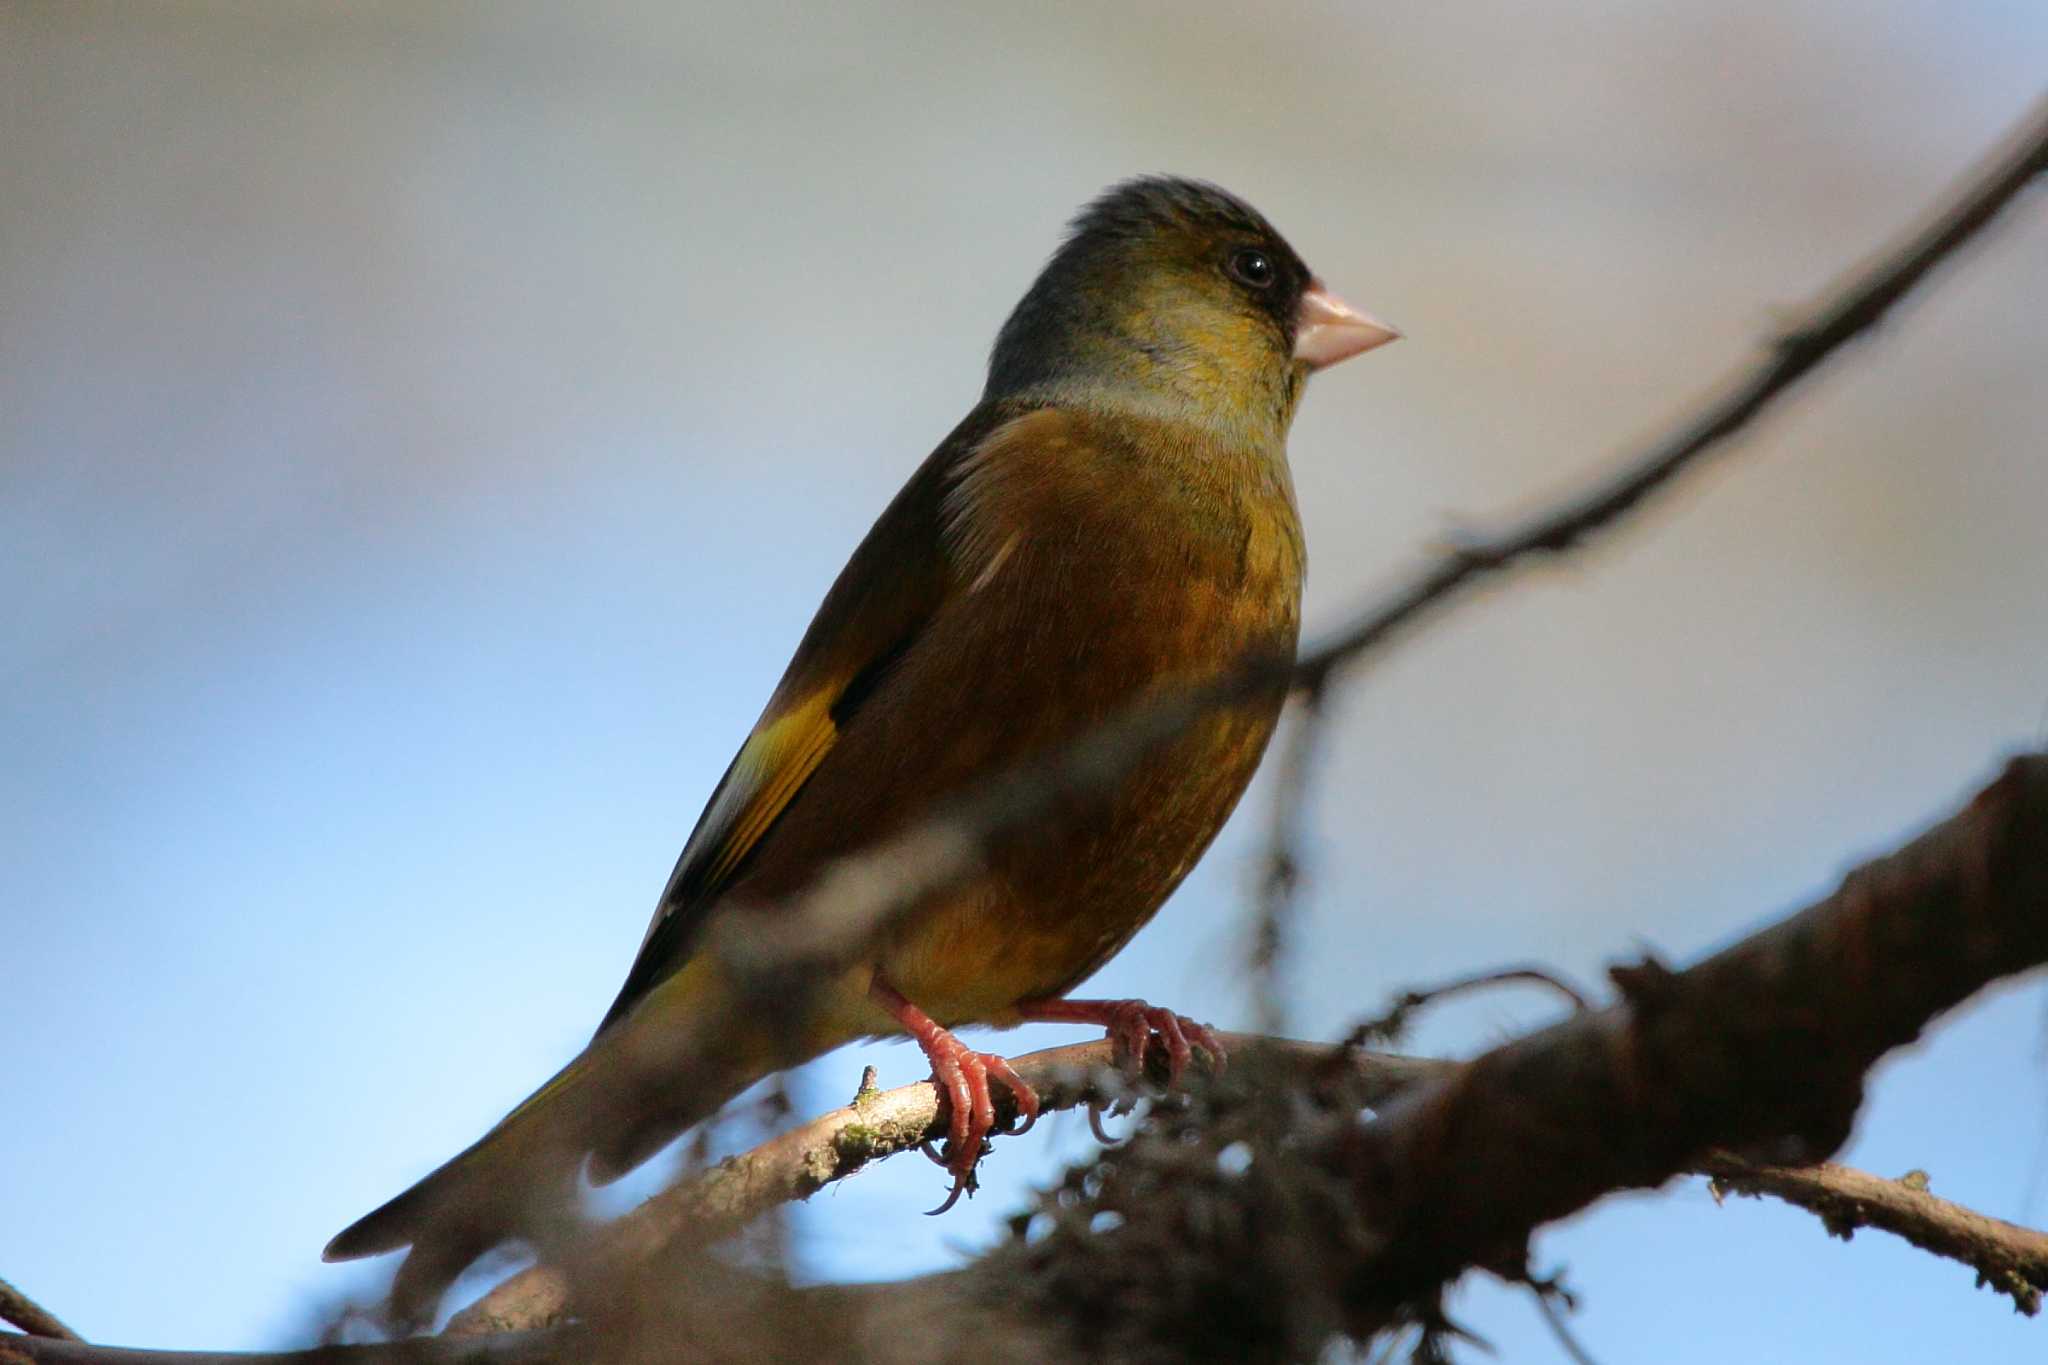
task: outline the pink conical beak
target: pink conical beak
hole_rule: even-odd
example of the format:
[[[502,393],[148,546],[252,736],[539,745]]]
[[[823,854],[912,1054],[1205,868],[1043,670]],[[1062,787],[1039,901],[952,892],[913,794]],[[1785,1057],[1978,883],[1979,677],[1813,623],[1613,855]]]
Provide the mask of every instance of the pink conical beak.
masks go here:
[[[1397,339],[1402,335],[1397,329],[1350,306],[1326,288],[1319,279],[1313,279],[1299,301],[1296,314],[1296,335],[1293,356],[1316,371]]]

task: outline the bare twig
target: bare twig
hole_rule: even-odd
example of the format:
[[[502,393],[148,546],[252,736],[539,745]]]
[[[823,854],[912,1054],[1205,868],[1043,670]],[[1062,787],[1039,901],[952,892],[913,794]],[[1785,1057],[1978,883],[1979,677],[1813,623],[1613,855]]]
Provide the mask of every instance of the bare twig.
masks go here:
[[[1431,1004],[1463,994],[1509,985],[1535,985],[1553,992],[1579,1012],[1592,1007],[1586,995],[1558,973],[1535,965],[1484,971],[1430,987],[1410,989],[1399,995],[1383,1013],[1358,1024],[1346,1039],[1346,1047],[1385,1046],[1404,1035],[1417,1012]]]
[[[82,1339],[53,1314],[41,1306],[4,1279],[0,1279],[0,1320],[13,1325],[32,1336],[74,1341]]]
[[[1547,1280],[1532,1281],[1530,1287],[1538,1311],[1561,1348],[1574,1365],[1599,1365],[1588,1349],[1580,1342],[1570,1325],[1566,1314],[1577,1310],[1576,1300],[1554,1276]]]
[[[1753,1197],[1767,1194],[1818,1214],[1830,1233],[1847,1241],[1857,1228],[1875,1228],[1892,1233],[1924,1250],[1976,1269],[1979,1284],[2009,1295],[2018,1311],[2031,1316],[2039,1312],[2043,1291],[2048,1289],[2048,1233],[1993,1218],[1931,1194],[1923,1177],[1891,1180],[1829,1162],[1799,1167],[1755,1165],[1729,1153],[1718,1153],[1701,1165],[1717,1199],[1729,1192]]]
[[[1301,843],[1310,772],[1324,727],[1324,687],[1319,684],[1306,688],[1274,771],[1274,792],[1264,869],[1254,916],[1251,961],[1256,1029],[1265,1036],[1286,1032],[1284,961],[1289,925],[1299,893],[1302,870]]]

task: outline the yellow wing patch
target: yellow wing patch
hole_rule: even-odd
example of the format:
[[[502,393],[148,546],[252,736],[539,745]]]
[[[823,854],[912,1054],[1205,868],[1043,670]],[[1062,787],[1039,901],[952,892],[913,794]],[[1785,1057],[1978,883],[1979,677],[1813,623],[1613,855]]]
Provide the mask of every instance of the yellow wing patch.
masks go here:
[[[707,833],[718,841],[704,850],[704,887],[722,884],[770,827],[815,770],[838,737],[838,730],[829,713],[839,688],[822,689],[796,707],[756,730],[743,745],[732,781],[719,802],[734,801],[731,811],[720,811]]]
[[[839,736],[832,709],[845,692],[845,684],[836,682],[817,688],[792,707],[772,706],[742,747],[688,841],[660,899],[626,983],[600,1026],[600,1034],[633,1008],[636,1002],[688,955],[685,946],[696,914],[712,901],[814,773]]]

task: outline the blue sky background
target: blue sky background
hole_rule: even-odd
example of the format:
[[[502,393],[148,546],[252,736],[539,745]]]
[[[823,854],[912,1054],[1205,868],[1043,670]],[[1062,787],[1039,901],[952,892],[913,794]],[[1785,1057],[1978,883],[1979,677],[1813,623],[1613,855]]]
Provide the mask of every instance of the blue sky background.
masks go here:
[[[277,1346],[386,1269],[319,1265],[327,1236],[470,1140],[578,1047],[617,987],[677,848],[832,575],[892,490],[976,395],[987,342],[1077,204],[1121,175],[1167,169],[1211,176],[1258,202],[1344,295],[1405,327],[1409,340],[1317,379],[1291,446],[1311,544],[1310,623],[1327,627],[1458,519],[1521,506],[1658,423],[1934,197],[2038,93],[2048,10],[2017,2],[1232,7],[1228,5],[783,7],[14,3],[0,7],[0,707],[0,869],[10,1121],[0,1125],[0,1271],[96,1340],[165,1346]],[[1466,608],[1348,682],[1320,768],[1291,998],[1297,1032],[1329,1037],[1406,985],[1532,957],[1587,977],[1643,944],[1688,959],[1802,902],[1960,797],[2005,752],[2048,733],[2048,461],[2042,457],[2048,217],[2038,196],[1849,363],[1617,543]],[[1609,1202],[1540,1239],[1586,1299],[1578,1330],[1603,1361],[2037,1359],[2048,1339],[1951,1266],[1868,1232],[1845,1247],[1804,1214],[1751,1202],[1717,1209],[1696,1183]],[[1848,1159],[2010,1218],[2048,1220],[2048,1099],[2038,981],[1983,1000],[1881,1069]],[[998,1148],[976,1201],[933,1221],[941,1174],[904,1159],[823,1194],[793,1219],[803,1274],[880,1279],[953,1264],[1089,1140],[1071,1121]],[[1172,905],[1095,983],[1245,1026],[1241,923],[1264,786]],[[1475,1283],[1456,1307],[1512,1361],[1561,1358],[1522,1297]],[[1546,1017],[1544,1003],[1502,995],[1432,1021],[1417,1045],[1467,1051]],[[923,1074],[914,1051],[888,1046],[831,1057],[797,1081],[803,1108],[841,1103],[868,1059],[893,1083]],[[1077,1036],[1038,1028],[1004,1043],[1019,1050]]]

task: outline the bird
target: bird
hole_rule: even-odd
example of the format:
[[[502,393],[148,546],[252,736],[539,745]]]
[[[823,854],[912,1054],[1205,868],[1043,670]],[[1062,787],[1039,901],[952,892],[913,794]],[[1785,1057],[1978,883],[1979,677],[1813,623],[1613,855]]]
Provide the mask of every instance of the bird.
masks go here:
[[[602,1182],[633,1168],[758,1079],[860,1038],[907,1035],[920,1045],[945,1104],[948,1207],[967,1190],[996,1126],[994,1088],[1005,1088],[1027,1127],[1038,1099],[1004,1059],[963,1044],[956,1028],[1049,1020],[1102,1026],[1126,1063],[1160,1046],[1174,1081],[1198,1051],[1220,1067],[1224,1049],[1207,1026],[1143,1001],[1078,999],[1069,995],[1147,923],[1204,852],[1245,790],[1279,720],[1284,681],[1213,710],[1127,767],[1098,799],[1064,808],[1026,836],[989,848],[972,875],[908,905],[793,1001],[746,992],[713,941],[739,908],[787,905],[839,861],[1152,699],[1221,679],[1248,659],[1294,655],[1307,553],[1285,443],[1309,376],[1401,335],[1332,292],[1256,208],[1211,182],[1153,174],[1116,183],[1087,204],[996,335],[980,400],[919,466],[852,553],[685,844],[622,986],[587,1048],[475,1144],[332,1238],[330,1262],[411,1247],[390,1291],[394,1313],[417,1320],[468,1265],[503,1240],[529,1238],[585,1175]],[[651,1084],[607,1086],[604,1057],[654,1058]]]

